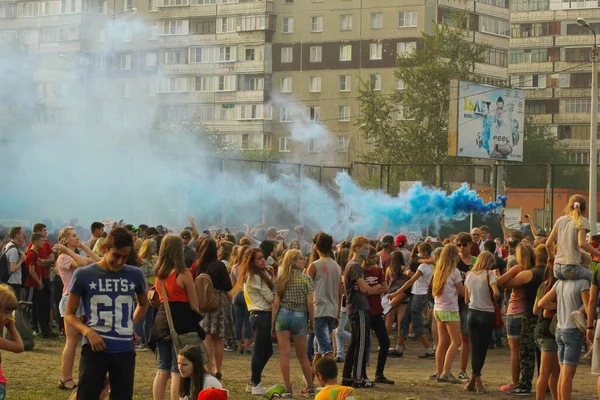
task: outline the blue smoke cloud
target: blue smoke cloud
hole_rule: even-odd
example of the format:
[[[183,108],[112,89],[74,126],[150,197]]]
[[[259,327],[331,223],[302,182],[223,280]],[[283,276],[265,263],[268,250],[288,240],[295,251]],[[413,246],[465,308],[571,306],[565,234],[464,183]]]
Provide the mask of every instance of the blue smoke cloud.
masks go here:
[[[414,184],[407,192],[392,196],[380,191],[359,188],[347,173],[340,173],[336,178],[336,183],[339,188],[342,203],[353,218],[344,226],[354,232],[373,234],[382,230],[393,232],[398,232],[404,229],[419,228],[424,228],[440,222],[461,219],[472,213],[489,213],[500,207],[506,206],[507,197],[499,196],[496,202],[484,203],[482,199],[478,197],[476,191],[468,189],[467,184],[463,184],[459,189],[449,194],[439,189],[424,186],[419,183]]]

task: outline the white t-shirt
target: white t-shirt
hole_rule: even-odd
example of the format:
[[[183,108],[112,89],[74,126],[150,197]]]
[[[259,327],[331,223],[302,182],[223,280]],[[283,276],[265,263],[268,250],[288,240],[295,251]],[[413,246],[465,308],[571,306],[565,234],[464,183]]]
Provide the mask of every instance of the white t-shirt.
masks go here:
[[[555,226],[557,233],[557,252],[555,258],[555,263],[560,264],[581,264],[581,251],[578,242],[578,231],[582,229],[589,233],[590,229],[590,222],[585,218],[581,216],[581,228],[577,228],[575,219],[568,216],[562,216],[556,221]]]
[[[204,381],[202,390],[210,388],[216,388],[221,389],[223,388],[221,384],[218,379],[211,375],[207,373],[204,376]],[[183,396],[185,397],[180,397],[180,400],[193,400],[188,396]]]
[[[465,286],[468,290],[469,304],[469,308],[472,309],[487,312],[494,312],[494,303],[493,303],[486,273],[482,272],[477,273],[471,272],[466,275]],[[497,282],[495,273],[492,271],[487,271],[489,278],[490,285]]]
[[[584,279],[578,280],[558,280],[553,287],[555,289],[557,297],[557,328],[562,329],[573,329],[577,328],[570,318],[570,314],[580,308],[583,303],[581,297],[581,292],[589,289],[590,285],[588,281]]]
[[[433,272],[433,265],[424,263],[423,263],[418,267],[417,271],[421,271],[421,275],[414,283],[412,289],[412,294],[417,295],[426,295],[432,278]]]
[[[442,294],[440,296],[434,297],[435,303],[434,307],[434,311],[457,312],[459,311],[458,300],[458,294],[457,290],[456,285],[462,281],[462,278],[459,270],[455,268],[450,275],[446,281],[444,287]]]
[[[14,243],[10,242],[4,247],[10,249],[6,253],[7,260],[9,264],[9,277],[7,283],[21,285],[22,283],[22,270],[20,266],[17,270],[13,273],[11,273],[10,268],[10,263],[18,263],[20,256],[19,250]]]

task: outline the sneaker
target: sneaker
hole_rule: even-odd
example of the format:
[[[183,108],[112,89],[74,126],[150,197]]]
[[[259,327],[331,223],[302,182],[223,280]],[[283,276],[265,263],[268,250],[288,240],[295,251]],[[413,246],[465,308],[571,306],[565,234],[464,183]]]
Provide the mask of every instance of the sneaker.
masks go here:
[[[252,393],[252,384],[250,383],[249,382],[246,386],[245,392],[248,393]]]
[[[335,357],[334,361],[337,363],[344,363],[345,361],[344,359],[339,357]]]
[[[254,395],[262,396],[264,395],[266,390],[265,389],[261,381],[261,383],[258,384],[252,387],[251,391],[253,396]]]
[[[509,384],[501,386],[501,391],[506,392],[514,391],[515,387],[513,383],[509,383]]]
[[[418,358],[423,359],[435,359],[435,353],[433,352],[430,353],[426,352],[422,355],[417,356]]]
[[[390,380],[385,377],[386,376],[381,375],[381,376],[376,377],[375,382],[383,384],[387,384],[391,385],[395,384],[395,381]]]
[[[403,357],[403,352],[396,350],[398,349],[392,349],[394,350],[390,350],[388,354],[388,357],[392,357],[399,358]]]
[[[579,330],[585,334],[586,332],[587,326],[587,322],[584,315],[580,310],[576,310],[571,313],[570,316],[571,321],[576,325]]]
[[[136,349],[136,351],[142,352],[146,352],[149,351],[148,347],[146,345],[142,344],[143,345],[139,345]]]
[[[285,385],[281,384],[276,384],[266,389],[264,396],[269,400],[275,398],[281,397],[285,397],[284,395],[286,391],[286,389]]]
[[[437,381],[438,377],[437,373],[434,373],[434,374],[428,377],[427,379],[431,381]]]
[[[235,352],[237,348],[229,346],[225,346],[224,349],[224,351],[229,352]]]
[[[441,375],[437,378],[437,382],[446,383],[454,383],[452,384],[462,383],[461,380],[460,380],[456,378],[450,373],[446,375],[443,374]]]
[[[367,379],[365,379],[361,382],[353,382],[353,383],[352,387],[358,389],[367,388],[371,388],[375,387],[375,384]]]
[[[521,396],[530,396],[531,394],[531,390],[527,390],[516,387],[511,391],[508,391],[507,393],[512,395]]]
[[[458,379],[465,381],[465,380],[469,380],[470,378],[467,373],[466,371],[460,371],[458,375]]]
[[[314,398],[316,395],[316,390],[313,388],[306,388],[302,390],[300,394],[303,397],[310,398]]]
[[[293,398],[293,392],[294,391],[290,390],[285,392],[280,396],[283,398]]]

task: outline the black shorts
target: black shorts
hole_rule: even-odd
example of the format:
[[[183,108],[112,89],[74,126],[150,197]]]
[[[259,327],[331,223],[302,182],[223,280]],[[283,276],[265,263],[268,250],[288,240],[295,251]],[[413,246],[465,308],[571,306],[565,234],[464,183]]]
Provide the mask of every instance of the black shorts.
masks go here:
[[[98,399],[105,385],[105,378],[108,373],[111,390],[110,393],[110,400],[131,400],[133,397],[133,390],[136,354],[134,351],[121,353],[93,352],[89,344],[82,346],[79,370],[79,376],[77,400],[81,400]]]

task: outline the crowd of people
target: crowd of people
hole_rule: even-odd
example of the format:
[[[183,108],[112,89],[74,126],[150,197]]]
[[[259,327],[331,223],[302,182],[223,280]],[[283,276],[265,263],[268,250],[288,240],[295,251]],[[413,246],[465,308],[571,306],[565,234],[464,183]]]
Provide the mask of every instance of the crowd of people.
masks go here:
[[[510,348],[510,373],[500,390],[513,395],[535,395],[536,399],[571,399],[573,379],[585,347],[592,374],[600,376],[600,354],[592,349],[600,337],[596,322],[600,273],[592,268],[600,258],[596,237],[587,238],[591,223],[585,218],[586,198],[575,194],[548,236],[531,224],[531,236],[519,230],[509,231],[502,220],[503,238],[493,239],[486,225],[442,239],[429,237],[410,244],[406,235],[382,233],[376,237],[335,238],[323,231],[310,236],[302,225],[287,231],[261,225],[236,229],[212,227],[200,233],[194,220],[177,234],[161,227],[91,224],[91,238],[84,244],[77,229],[67,225],[50,238],[45,223],[34,224],[32,233],[19,226],[9,228],[2,254],[8,269],[0,287],[0,324],[8,329],[11,339],[0,339],[0,350],[23,352],[23,344],[13,317],[19,299],[33,304],[31,329],[42,338],[65,337],[58,388],[73,391],[73,399],[132,399],[136,351],[155,351],[157,370],[152,389],[154,400],[227,399],[222,383],[235,366],[223,361],[226,350],[250,357],[251,372],[245,392],[269,398],[289,398],[295,395],[323,400],[352,398],[354,391],[396,383],[384,374],[388,357],[403,357],[408,337],[418,340],[424,351],[418,358],[436,360],[428,380],[463,385],[465,390],[482,394],[489,390],[481,378],[488,350],[502,347],[504,335]],[[275,342],[278,347],[282,384],[263,382],[263,371],[273,355]],[[290,367],[293,357],[300,364],[305,387],[293,388]],[[72,375],[79,339],[83,338],[78,379]],[[378,352],[373,380],[366,371],[374,349]],[[6,392],[6,382],[0,366],[0,396]],[[454,375],[453,364],[460,353],[458,374]],[[538,376],[535,389],[532,382],[537,365]]]

